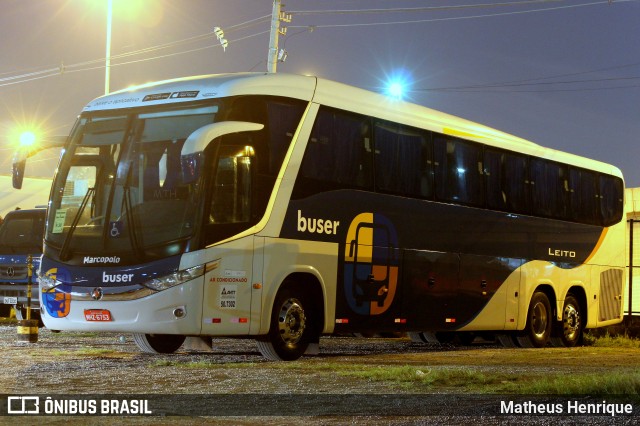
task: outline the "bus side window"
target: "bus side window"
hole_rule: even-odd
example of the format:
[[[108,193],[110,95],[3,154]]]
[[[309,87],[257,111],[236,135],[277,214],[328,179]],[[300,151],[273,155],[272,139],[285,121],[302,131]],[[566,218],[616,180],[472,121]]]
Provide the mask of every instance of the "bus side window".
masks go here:
[[[433,157],[431,147],[430,132],[390,123],[386,123],[377,121],[374,126],[375,164],[375,175],[376,189],[385,192],[419,198],[431,198],[433,194],[432,172]]]
[[[435,176],[436,194],[437,199],[463,204],[476,205],[483,205],[482,176],[481,172],[482,162],[482,146],[474,143],[435,133],[434,142]]]
[[[492,209],[517,213],[528,213],[528,190],[527,167],[527,157],[522,155],[506,151],[497,150],[490,148],[486,148],[484,158],[484,170],[486,186],[486,198],[487,208]]]
[[[372,184],[370,121],[368,117],[361,116],[327,108],[321,108],[314,124],[306,149],[294,190],[294,198],[302,198],[306,196],[325,191],[347,188],[370,189]]]
[[[621,219],[623,211],[623,185],[621,179],[611,176],[601,175],[599,179],[600,205],[600,213],[602,225],[607,226],[617,223]]]
[[[577,222],[591,224],[599,224],[600,221],[598,216],[599,204],[599,199],[597,191],[597,175],[593,172],[581,169],[571,167],[569,172],[571,212],[571,218]]]
[[[568,214],[567,205],[569,188],[568,187],[568,175],[566,165],[538,158],[533,158],[530,163],[530,171],[532,190],[532,200],[533,214],[545,217],[561,219],[568,219]]]
[[[305,104],[302,102],[283,101],[271,100],[267,104],[269,123],[268,127],[269,131],[269,174],[276,177],[282,165],[285,156],[298,125],[304,112]]]

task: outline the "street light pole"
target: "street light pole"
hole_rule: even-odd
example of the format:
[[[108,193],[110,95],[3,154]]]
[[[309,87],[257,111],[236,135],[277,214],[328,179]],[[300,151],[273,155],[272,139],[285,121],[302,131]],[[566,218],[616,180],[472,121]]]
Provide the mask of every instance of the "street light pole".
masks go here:
[[[108,7],[107,14],[106,46],[105,81],[105,95],[109,93],[110,89],[110,83],[111,51],[111,40],[112,18],[112,12],[113,0],[108,0],[107,7]]]

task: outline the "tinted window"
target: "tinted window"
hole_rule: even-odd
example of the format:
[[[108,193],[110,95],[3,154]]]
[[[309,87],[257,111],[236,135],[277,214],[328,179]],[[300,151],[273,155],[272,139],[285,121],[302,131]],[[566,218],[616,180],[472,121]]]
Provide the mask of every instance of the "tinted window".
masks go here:
[[[600,176],[599,180],[600,198],[600,208],[602,223],[602,225],[609,226],[618,222],[622,218],[623,204],[623,187],[622,180],[618,178],[610,176]]]
[[[375,157],[375,176],[376,186],[379,191],[416,197],[428,198],[432,196],[433,191],[432,174],[432,156],[430,144],[430,134],[425,131],[397,125],[379,122],[374,125]]]
[[[599,221],[598,214],[599,202],[597,190],[597,177],[596,173],[581,169],[571,168],[569,174],[569,192],[571,212],[570,218],[578,222],[593,224],[597,224]]]
[[[44,228],[44,211],[43,214],[9,214],[0,227],[0,250],[5,254],[30,254],[37,255],[41,252]]]
[[[293,103],[289,102],[271,101],[267,103],[269,123],[270,148],[269,151],[269,174],[277,175],[281,166],[291,141],[303,114],[305,105],[301,102]]]
[[[492,209],[520,213],[524,213],[528,212],[528,181],[527,158],[526,156],[504,151],[486,148],[484,158],[484,167],[486,187],[486,198],[487,208]]]
[[[567,197],[568,189],[567,168],[565,165],[536,158],[531,160],[530,165],[530,173],[532,189],[532,200],[533,214],[541,216],[562,219],[566,219],[568,215],[567,208]]]
[[[294,193],[294,199],[322,191],[345,188],[371,189],[372,183],[371,159],[372,145],[369,126],[370,120],[366,117],[327,108],[321,108],[314,124],[301,166]]]
[[[434,135],[434,148],[436,197],[441,200],[474,205],[481,205],[483,201],[482,182],[482,176],[480,172],[482,168],[482,149],[481,145],[456,139],[442,135]]]
[[[253,96],[239,97],[232,100],[230,105],[225,111],[225,120],[238,121],[245,121],[265,124],[265,129],[258,132],[253,132],[253,138],[262,142],[255,144],[256,153],[260,160],[257,164],[257,172],[264,175],[277,176],[290,143],[304,111],[305,103],[301,101],[295,101],[287,99]]]

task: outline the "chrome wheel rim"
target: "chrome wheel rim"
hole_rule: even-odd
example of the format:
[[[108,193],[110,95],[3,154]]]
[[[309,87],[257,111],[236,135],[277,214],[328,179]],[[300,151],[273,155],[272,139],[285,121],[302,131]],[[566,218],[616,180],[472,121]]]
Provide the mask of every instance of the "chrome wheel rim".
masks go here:
[[[563,314],[563,331],[564,335],[567,340],[572,340],[576,339],[580,329],[580,318],[579,311],[571,304],[564,307]]]
[[[306,324],[306,317],[301,304],[296,298],[290,298],[284,302],[280,309],[278,317],[278,327],[279,333],[282,339],[286,344],[291,345],[298,343],[302,337]]]

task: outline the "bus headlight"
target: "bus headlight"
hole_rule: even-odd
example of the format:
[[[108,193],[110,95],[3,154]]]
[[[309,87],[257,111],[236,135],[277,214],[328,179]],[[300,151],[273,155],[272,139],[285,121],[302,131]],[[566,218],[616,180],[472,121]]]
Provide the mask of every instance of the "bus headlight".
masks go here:
[[[50,290],[58,285],[62,284],[61,283],[51,276],[43,273],[39,273],[38,275],[38,279],[41,289],[46,292]]]
[[[167,289],[194,279],[203,275],[205,271],[205,265],[201,265],[178,271],[174,273],[147,281],[141,284],[151,289],[158,291],[166,290]]]

